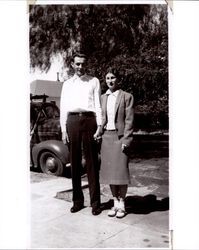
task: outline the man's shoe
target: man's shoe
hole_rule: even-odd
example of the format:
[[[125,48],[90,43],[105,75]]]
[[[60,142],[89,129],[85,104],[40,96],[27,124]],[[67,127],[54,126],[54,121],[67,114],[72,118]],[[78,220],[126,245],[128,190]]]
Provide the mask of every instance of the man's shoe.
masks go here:
[[[72,212],[70,213],[75,213],[79,211],[85,207],[82,205],[73,205],[75,206],[71,207],[70,211]]]
[[[99,215],[101,213],[101,209],[99,208],[92,208],[92,214],[95,215]]]

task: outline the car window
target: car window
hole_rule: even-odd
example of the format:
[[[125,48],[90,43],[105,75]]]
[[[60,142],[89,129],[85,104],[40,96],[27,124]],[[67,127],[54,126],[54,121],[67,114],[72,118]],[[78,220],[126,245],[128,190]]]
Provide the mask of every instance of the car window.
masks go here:
[[[51,105],[45,107],[45,112],[48,118],[52,118],[59,117],[59,109],[55,106],[49,106]]]

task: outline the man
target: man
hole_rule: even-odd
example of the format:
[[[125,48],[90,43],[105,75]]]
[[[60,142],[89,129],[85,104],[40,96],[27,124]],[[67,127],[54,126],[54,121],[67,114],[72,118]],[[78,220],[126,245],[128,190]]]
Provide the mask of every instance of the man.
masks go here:
[[[70,159],[72,167],[73,204],[71,211],[73,213],[77,212],[84,207],[84,198],[81,185],[81,170],[82,148],[83,147],[86,164],[90,196],[90,200],[92,208],[92,214],[97,215],[101,213],[100,206],[100,195],[99,174],[98,157],[96,140],[100,131],[101,121],[100,88],[99,80],[95,77],[91,77],[85,73],[86,62],[86,58],[84,54],[75,54],[71,64],[74,74],[71,78],[64,82],[61,95],[60,108],[60,119],[62,134],[62,139],[64,143],[68,143],[70,152]]]

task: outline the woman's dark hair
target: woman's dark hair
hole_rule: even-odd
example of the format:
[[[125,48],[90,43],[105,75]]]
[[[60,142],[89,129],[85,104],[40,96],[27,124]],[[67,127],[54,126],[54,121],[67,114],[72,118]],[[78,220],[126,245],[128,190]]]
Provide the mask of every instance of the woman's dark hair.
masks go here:
[[[121,77],[118,70],[114,67],[109,67],[106,71],[105,77],[108,73],[111,73],[116,76],[116,77],[119,83],[121,79]]]

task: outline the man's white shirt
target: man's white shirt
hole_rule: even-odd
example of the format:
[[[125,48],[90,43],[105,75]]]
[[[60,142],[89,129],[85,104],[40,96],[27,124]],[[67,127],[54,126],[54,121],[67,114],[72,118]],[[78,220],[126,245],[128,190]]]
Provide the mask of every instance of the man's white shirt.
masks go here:
[[[69,112],[76,112],[91,111],[95,113],[96,117],[97,125],[101,125],[102,121],[101,107],[100,102],[100,94],[101,94],[99,81],[96,77],[92,77],[85,74],[86,75],[84,75],[80,77],[76,75],[75,75],[66,81],[64,83],[62,88],[60,104],[60,120],[61,128],[62,132],[66,131],[66,127],[68,115]]]

